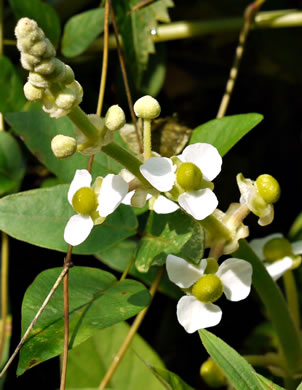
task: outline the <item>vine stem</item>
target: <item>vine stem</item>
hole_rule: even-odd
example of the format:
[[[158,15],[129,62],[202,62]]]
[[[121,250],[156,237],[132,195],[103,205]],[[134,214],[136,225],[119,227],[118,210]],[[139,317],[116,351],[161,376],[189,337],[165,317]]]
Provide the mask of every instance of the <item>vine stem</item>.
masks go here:
[[[2,361],[3,354],[6,338],[6,329],[8,310],[8,275],[9,253],[9,241],[8,237],[6,233],[2,232],[2,236],[1,259],[1,315],[2,323],[0,335],[1,335],[0,342],[0,365]]]
[[[69,270],[66,266],[64,268],[54,284],[52,288],[38,311],[30,325],[28,327],[20,341],[14,352],[4,367],[0,374],[0,379],[3,377],[7,370],[18,353],[24,344],[28,336],[38,320],[50,300],[55,292],[68,271]]]
[[[121,361],[123,357],[127,351],[136,333],[148,310],[152,302],[154,296],[157,290],[164,271],[163,266],[158,272],[149,290],[151,296],[151,300],[148,306],[143,309],[137,316],[134,321],[124,341],[119,350],[115,356],[111,365],[107,371],[103,379],[98,388],[98,390],[104,390],[109,382],[113,376]]]
[[[133,102],[128,79],[125,63],[125,58],[120,42],[119,33],[114,10],[112,3],[112,0],[108,0],[110,8],[112,23],[114,31],[116,46],[118,54],[124,85],[131,117],[133,124],[134,124],[137,141],[139,148],[140,153],[143,153],[143,146],[136,118],[133,107]]]
[[[300,322],[299,307],[299,303],[297,291],[296,284],[293,273],[290,269],[283,276],[285,291],[288,304],[290,313],[298,331],[300,328]]]
[[[227,82],[224,94],[217,114],[217,118],[222,118],[225,114],[229,104],[231,95],[233,91],[238,74],[239,68],[242,58],[247,37],[254,19],[264,0],[257,0],[247,7],[244,13],[244,23],[239,35],[239,43],[236,49],[234,60],[230,72],[229,78]]]

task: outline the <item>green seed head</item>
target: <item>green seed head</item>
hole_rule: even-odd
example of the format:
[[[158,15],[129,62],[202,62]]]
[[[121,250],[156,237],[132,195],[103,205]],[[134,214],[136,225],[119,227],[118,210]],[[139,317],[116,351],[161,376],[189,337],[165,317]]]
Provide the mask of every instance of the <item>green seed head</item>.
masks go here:
[[[195,190],[199,188],[202,181],[202,177],[203,177],[202,173],[198,167],[195,164],[188,162],[181,164],[179,168],[177,170],[176,175],[177,183],[186,191]]]
[[[96,196],[94,192],[91,188],[87,187],[83,187],[77,191],[73,197],[72,202],[73,207],[76,212],[83,215],[89,215],[95,211],[97,207],[97,201]]]
[[[280,187],[278,182],[275,178],[270,175],[266,174],[264,174],[259,176],[256,180],[256,185],[258,189],[258,191],[261,197],[268,203],[273,203],[277,202],[280,196],[280,191],[281,193]]]
[[[275,238],[269,241],[264,245],[263,249],[263,253],[266,260],[270,262],[275,262],[273,261],[279,260],[286,256],[293,256],[291,243],[286,239],[282,237],[279,238]]]
[[[192,295],[202,302],[207,303],[215,302],[216,300],[220,298],[223,292],[223,286],[221,281],[219,277],[214,274],[208,274],[201,277],[193,286],[192,291]]]
[[[201,376],[204,381],[209,387],[216,388],[220,387],[226,384],[226,379],[224,373],[212,359],[208,359],[207,361],[202,364],[200,371]]]

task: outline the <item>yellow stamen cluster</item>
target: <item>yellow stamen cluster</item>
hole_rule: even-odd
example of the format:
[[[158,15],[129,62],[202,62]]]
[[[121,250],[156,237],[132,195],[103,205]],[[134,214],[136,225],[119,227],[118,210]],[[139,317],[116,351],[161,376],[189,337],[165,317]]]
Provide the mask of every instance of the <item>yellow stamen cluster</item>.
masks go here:
[[[192,291],[192,295],[200,301],[204,303],[210,303],[215,301],[220,298],[223,293],[223,285],[220,279],[217,275],[213,274],[208,274],[202,276],[193,286]]]
[[[82,187],[77,191],[73,197],[72,201],[72,205],[75,211],[80,214],[85,215],[89,215],[93,213],[96,209],[97,207],[97,201],[95,193],[92,188],[86,187]]]

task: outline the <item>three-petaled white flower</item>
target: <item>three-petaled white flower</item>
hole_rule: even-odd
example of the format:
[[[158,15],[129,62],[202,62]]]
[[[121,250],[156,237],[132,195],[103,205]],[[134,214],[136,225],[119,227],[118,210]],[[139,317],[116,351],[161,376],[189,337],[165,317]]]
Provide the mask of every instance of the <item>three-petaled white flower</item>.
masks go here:
[[[285,272],[294,267],[295,260],[295,256],[302,255],[302,240],[291,243],[291,248],[292,256],[281,256],[280,259],[277,259],[272,262],[268,262],[264,254],[263,250],[265,245],[275,239],[284,237],[281,233],[274,233],[263,238],[250,240],[249,244],[261,261],[263,261],[266,269],[270,275],[275,281],[281,277]]]
[[[108,174],[105,178],[97,177],[94,184],[91,189],[92,176],[86,169],[82,170],[77,170],[73,179],[70,185],[67,197],[69,202],[77,213],[69,219],[64,232],[64,240],[69,244],[75,246],[84,242],[89,235],[94,225],[102,223],[108,215],[114,212],[128,192],[128,184],[120,175]]]
[[[194,266],[183,259],[173,255],[168,255],[166,265],[168,276],[170,280],[182,289],[189,289],[192,287],[191,291],[186,290],[187,295],[183,296],[179,301],[177,305],[177,317],[179,322],[189,334],[197,330],[217,325],[220,321],[222,316],[222,312],[220,308],[212,302],[219,298],[223,292],[228,300],[235,301],[239,301],[244,299],[249,295],[251,287],[252,271],[252,266],[246,261],[240,259],[232,258],[225,260],[219,267],[216,273],[212,273],[206,274],[205,271],[208,263],[207,259],[202,259],[198,267]],[[205,292],[210,293],[212,280],[209,280],[209,285],[207,286],[207,277],[215,278],[214,289],[221,286],[221,293],[213,299],[209,299],[206,303],[200,300],[200,294],[196,294],[194,290],[204,280]]]
[[[218,201],[212,189],[214,185],[210,182],[220,173],[222,163],[222,159],[215,147],[209,144],[203,143],[198,143],[187,146],[181,154],[171,159],[164,157],[152,157],[139,167],[141,172],[154,188],[161,192],[166,192],[170,200],[161,195],[154,201],[153,206],[154,211],[158,213],[169,213],[175,211],[178,207],[174,200],[189,214],[193,216],[196,220],[201,220],[212,214],[218,205]]]

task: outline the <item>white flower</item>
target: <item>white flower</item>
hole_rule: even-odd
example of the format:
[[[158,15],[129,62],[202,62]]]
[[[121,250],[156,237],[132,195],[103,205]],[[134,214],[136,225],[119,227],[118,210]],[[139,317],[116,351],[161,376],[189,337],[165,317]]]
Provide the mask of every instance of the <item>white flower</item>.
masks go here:
[[[252,274],[252,266],[246,261],[240,259],[232,258],[225,260],[219,267],[215,274],[204,274],[208,263],[206,259],[201,260],[200,264],[197,268],[178,256],[168,255],[166,263],[168,276],[171,281],[181,288],[186,289],[193,287],[204,277],[212,275],[216,275],[221,283],[223,291],[227,299],[233,301],[239,301],[246,298],[250,294]],[[222,316],[222,312],[220,308],[212,303],[205,303],[196,298],[193,294],[191,289],[191,292],[181,298],[177,305],[177,317],[179,322],[185,329],[188,333],[192,333],[197,330],[217,325],[220,321]]]
[[[98,177],[91,189],[92,176],[87,170],[77,170],[73,180],[70,185],[68,193],[68,200],[71,205],[78,213],[70,218],[65,228],[64,235],[64,240],[70,245],[75,246],[84,242],[89,235],[94,225],[102,223],[108,215],[114,212],[128,192],[128,185],[120,175],[109,174],[104,178]]]
[[[249,244],[253,250],[260,260],[264,262],[264,265],[270,275],[275,281],[281,277],[285,272],[294,267],[294,260],[295,260],[293,256],[285,256],[278,259],[271,263],[271,262],[266,261],[263,251],[264,245],[273,239],[278,238],[283,238],[283,235],[280,233],[274,233],[263,238],[251,240]],[[294,255],[302,255],[302,241],[295,241],[297,242],[291,243],[292,253]]]
[[[184,149],[183,153],[176,157],[177,165],[174,165],[173,160],[165,157],[152,157],[139,167],[141,172],[154,188],[161,192],[168,192],[177,187],[177,196],[171,192],[170,197],[177,201],[182,208],[196,219],[201,220],[212,214],[218,205],[218,201],[212,190],[207,187],[212,187],[211,181],[218,175],[221,169],[222,159],[216,148],[209,144],[203,143],[198,143],[188,146]],[[199,172],[197,182],[193,183],[197,188],[191,189],[182,189],[177,180],[177,173],[184,163],[188,163]],[[171,200],[167,199],[160,195],[152,206],[157,213],[172,212],[167,210],[177,210],[177,205]],[[171,203],[167,209],[167,202]],[[198,187],[202,183],[201,188]]]

